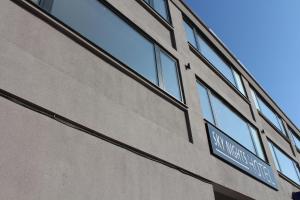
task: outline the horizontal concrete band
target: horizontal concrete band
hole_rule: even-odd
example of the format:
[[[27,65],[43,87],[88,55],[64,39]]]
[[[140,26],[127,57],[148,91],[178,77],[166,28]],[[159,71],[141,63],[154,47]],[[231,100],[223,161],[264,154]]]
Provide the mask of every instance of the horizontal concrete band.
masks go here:
[[[119,141],[105,135],[80,124],[72,120],[51,111],[33,103],[15,95],[4,90],[0,88],[0,96],[8,100],[40,114],[41,114],[67,126],[96,137],[109,143],[131,152],[137,155],[141,156],[145,158],[161,164],[168,167],[179,171],[184,174],[209,184],[214,184],[213,182],[202,177],[194,173],[179,166],[175,165],[160,158],[143,151]]]

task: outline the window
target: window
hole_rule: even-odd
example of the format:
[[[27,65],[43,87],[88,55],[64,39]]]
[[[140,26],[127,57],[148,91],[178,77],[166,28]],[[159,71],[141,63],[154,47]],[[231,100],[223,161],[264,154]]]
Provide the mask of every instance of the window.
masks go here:
[[[145,37],[102,3],[98,0],[43,0],[43,2],[51,2],[51,9],[48,9],[48,12],[69,26],[89,40],[100,47],[114,57],[153,83],[164,89],[180,101],[181,99],[181,95],[178,76],[177,62],[166,53],[161,50],[152,40]],[[161,59],[161,63],[157,61]],[[42,6],[41,2],[39,5]]]
[[[271,109],[256,93],[251,88],[251,94],[255,103],[256,108],[263,114],[263,116],[267,118],[269,122],[273,124],[279,131],[279,132],[285,136],[287,136],[287,135],[284,128],[282,119],[272,110]]]
[[[290,132],[290,136],[291,135],[295,145],[298,151],[300,151],[300,140],[298,135],[293,131],[289,128],[288,131]]]
[[[178,99],[181,99],[180,89],[178,79],[177,65],[176,61],[169,56],[165,53],[161,51],[160,55],[160,59],[162,72],[162,80],[164,88],[166,91]]]
[[[214,49],[196,30],[193,26],[186,22],[184,22],[184,27],[186,32],[187,38],[189,43],[199,51],[216,69],[231,83],[246,97],[246,93],[242,82],[241,75],[228,64]]]
[[[151,6],[154,10],[168,22],[170,22],[169,11],[168,9],[167,0],[144,0],[147,4]]]
[[[242,118],[208,89],[204,86],[198,82],[197,87],[200,97],[200,102],[204,118],[213,124],[220,129],[247,149],[255,154],[262,159],[265,160],[265,156],[261,144],[257,130],[245,120]]]
[[[194,31],[192,27],[187,23],[184,21],[184,26],[188,41],[192,46],[197,47],[195,35],[194,37]]]
[[[272,153],[273,158],[277,169],[279,171],[283,174],[288,178],[299,185],[300,185],[300,175],[298,166],[296,162],[294,161],[284,153],[271,142],[269,140],[269,147]]]

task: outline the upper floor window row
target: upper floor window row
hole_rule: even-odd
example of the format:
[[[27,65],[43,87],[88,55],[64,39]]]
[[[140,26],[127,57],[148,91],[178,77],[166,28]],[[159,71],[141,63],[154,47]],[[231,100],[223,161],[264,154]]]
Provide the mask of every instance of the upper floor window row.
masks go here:
[[[268,121],[274,125],[279,131],[282,135],[283,134],[286,138],[287,136],[286,132],[284,128],[283,121],[262,99],[260,96],[258,96],[256,92],[254,92],[251,88],[251,94],[255,103],[256,108],[262,113],[264,117],[266,117]]]
[[[147,4],[153,8],[156,12],[168,22],[170,23],[171,19],[170,21],[170,16],[168,7],[168,3],[167,0],[144,0]]]
[[[300,151],[300,139],[298,135],[292,130],[289,128],[288,130],[291,136],[298,151]]]
[[[197,83],[197,89],[200,96],[200,103],[203,115],[205,119],[213,124],[250,151],[255,154],[261,159],[265,160],[265,156],[257,130],[250,124],[235,112],[208,89],[200,83]]]
[[[269,147],[271,151],[276,167],[277,171],[281,172],[281,173],[294,182],[299,185],[300,185],[300,174],[299,169],[297,163],[288,156],[282,151],[278,148],[271,142],[269,140]]]
[[[178,100],[182,100],[177,61],[164,51],[148,37],[129,24],[120,14],[117,14],[113,11],[101,0],[44,0],[38,2],[38,5],[55,17],[76,31],[95,45],[99,47],[122,63],[126,65],[133,70],[154,84],[158,86],[170,94]]]
[[[218,71],[232,84],[245,96],[246,96],[246,94],[244,86],[241,77],[241,75],[228,64],[212,46],[193,26],[191,26],[188,22],[184,21],[184,25],[187,37],[189,43],[201,53]]]

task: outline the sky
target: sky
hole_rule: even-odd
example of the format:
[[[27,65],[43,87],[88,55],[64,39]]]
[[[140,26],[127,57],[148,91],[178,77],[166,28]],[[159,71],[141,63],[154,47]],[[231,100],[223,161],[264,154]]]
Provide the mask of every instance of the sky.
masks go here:
[[[185,0],[188,5],[200,18],[225,44],[236,57],[241,61],[260,84],[293,122],[300,129],[300,0]]]

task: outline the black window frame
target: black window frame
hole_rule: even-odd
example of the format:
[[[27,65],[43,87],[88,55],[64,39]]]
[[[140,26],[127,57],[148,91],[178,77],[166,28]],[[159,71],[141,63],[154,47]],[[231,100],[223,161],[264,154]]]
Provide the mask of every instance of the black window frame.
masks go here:
[[[295,164],[294,167],[294,168],[297,167],[300,173],[300,167],[298,161],[297,161],[289,155],[278,145],[269,138],[267,138],[268,144],[269,142],[272,146],[272,151],[275,152],[271,154],[273,155],[274,153],[274,162],[276,162],[278,166],[279,170],[275,165],[276,170],[280,175],[281,176],[289,182],[290,182],[295,185],[299,188],[300,188],[300,184],[297,183],[290,178],[285,175],[282,171],[280,164],[277,157],[276,152],[274,149],[275,148],[283,154]],[[299,175],[296,171],[297,178],[298,177],[300,183],[300,174]]]
[[[300,146],[299,148],[295,141],[295,138],[300,141],[300,136],[293,130],[289,127],[288,126],[288,131],[291,135],[292,140],[296,149],[298,152],[299,154],[300,152]]]
[[[248,96],[245,85],[244,81],[241,74],[228,59],[210,40],[205,34],[196,27],[196,25],[183,14],[183,23],[185,23],[190,26],[190,27],[193,31],[194,40],[195,40],[196,47],[187,40],[187,42],[192,49],[196,54],[199,54],[200,58],[204,59],[206,63],[216,71],[218,75],[222,77],[223,80],[237,91],[239,95],[241,95],[249,104]],[[196,37],[196,34],[203,38],[203,39],[206,43],[222,60],[230,69],[233,78],[233,82],[232,82],[209,60],[203,55],[199,49],[201,49],[198,41]],[[237,81],[234,75],[234,70],[240,77],[241,81],[243,90],[245,94],[243,94],[243,92],[239,90],[238,86]]]
[[[214,90],[198,77],[196,75],[196,88],[198,83],[199,84],[204,87],[207,91],[208,98],[210,109],[211,110],[214,123],[213,125],[215,126],[233,140],[253,154],[258,158],[268,164],[270,164],[269,161],[265,148],[263,144],[262,138],[260,134],[259,129],[254,125],[245,117],[235,108],[226,100]],[[234,113],[242,119],[247,125],[251,139],[255,152],[255,153],[250,150],[238,141],[230,136],[217,126],[217,122],[215,118],[214,110],[212,105],[211,98],[212,95],[219,99],[222,103],[226,106]],[[258,156],[258,151],[255,145],[255,142],[252,134],[250,128],[252,127],[256,130],[261,147],[263,155],[265,159],[265,160]],[[203,120],[212,123],[207,120],[203,116]],[[199,99],[200,98],[200,94],[198,94]]]
[[[286,129],[283,123],[284,123],[284,121],[282,117],[276,112],[270,104],[266,102],[266,101],[261,95],[257,93],[257,91],[253,89],[254,88],[250,86],[250,90],[252,90],[255,96],[253,100],[257,102],[259,108],[258,109],[255,102],[255,107],[259,114],[273,129],[289,143],[291,142]],[[280,130],[261,110],[261,106],[259,100],[263,102],[276,116],[277,120],[277,122],[279,122],[278,120],[281,120],[283,130]]]
[[[158,12],[154,7],[154,0],[139,0],[142,1],[148,5],[157,15],[171,26],[172,26],[172,20],[170,10],[169,4],[169,0],[162,0],[165,2],[167,17],[167,19]]]
[[[179,64],[178,59],[174,57],[171,53],[161,46],[157,41],[147,34],[140,28],[121,13],[109,3],[104,0],[96,0],[101,4],[106,7],[118,17],[120,18],[127,24],[136,31],[143,37],[147,40],[153,44],[154,48],[155,64],[157,80],[157,84],[155,84],[129,66],[118,59],[105,50],[100,46],[95,43],[84,36],[79,32],[75,30],[67,24],[53,15],[51,14],[51,10],[54,0],[39,0],[37,7],[38,7],[45,11],[47,15],[48,15],[58,21],[66,27],[72,31],[77,34],[89,43],[98,48],[110,57],[123,65],[131,71],[152,85],[154,85],[160,89],[165,94],[166,94],[182,104],[186,105],[185,104],[185,100],[184,93],[182,85],[182,78]],[[180,99],[178,99],[174,96],[166,91],[163,80],[162,68],[160,60],[160,52],[164,53],[171,59],[176,62],[176,70],[177,74],[176,78],[177,78],[180,96]],[[30,0],[26,0],[31,3],[36,4]]]

